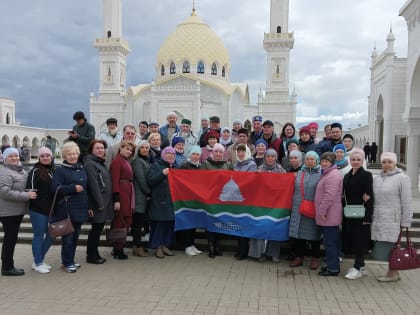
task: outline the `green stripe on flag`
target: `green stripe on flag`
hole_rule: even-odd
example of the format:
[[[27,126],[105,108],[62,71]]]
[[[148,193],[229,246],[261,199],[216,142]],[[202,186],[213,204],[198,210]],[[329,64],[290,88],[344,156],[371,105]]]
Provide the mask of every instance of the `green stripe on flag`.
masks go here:
[[[187,201],[178,201],[174,202],[174,206],[175,210],[183,208],[198,209],[204,209],[210,214],[216,215],[224,212],[229,213],[236,215],[247,213],[254,217],[269,216],[278,219],[290,216],[290,209],[278,208],[269,208],[250,206],[240,204],[207,204],[197,201]]]

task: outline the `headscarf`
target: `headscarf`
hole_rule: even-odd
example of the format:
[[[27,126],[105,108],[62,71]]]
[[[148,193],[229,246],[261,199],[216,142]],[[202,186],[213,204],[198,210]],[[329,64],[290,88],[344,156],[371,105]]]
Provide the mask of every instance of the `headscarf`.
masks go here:
[[[338,144],[333,147],[333,152],[334,154],[337,150],[341,150],[344,152],[344,156],[342,160],[338,161],[339,160],[335,159],[335,163],[339,169],[342,168],[346,167],[348,165],[347,152],[347,151],[344,145],[342,144]]]
[[[221,130],[219,141],[219,143],[225,146],[232,143],[232,140],[230,128],[226,127],[223,127]],[[222,136],[224,131],[228,131],[229,133],[229,138],[226,140],[224,140]]]
[[[397,163],[397,155],[393,152],[383,152],[380,157],[380,160],[382,164],[383,160],[388,159],[394,162],[395,166]]]
[[[161,157],[164,161],[169,163],[166,159],[166,153],[173,153],[175,156],[176,152],[175,149],[172,147],[168,146],[166,147],[162,150],[162,152]],[[175,164],[175,161],[174,162]]]

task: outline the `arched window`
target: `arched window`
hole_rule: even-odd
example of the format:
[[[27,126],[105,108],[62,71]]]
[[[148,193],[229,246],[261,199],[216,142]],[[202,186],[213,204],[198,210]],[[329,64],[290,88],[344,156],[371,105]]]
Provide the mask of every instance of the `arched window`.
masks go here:
[[[176,72],[176,67],[174,62],[171,62],[170,67],[170,74],[175,74]]]
[[[204,68],[204,63],[201,61],[200,61],[197,66],[197,73],[204,73],[205,67]]]
[[[223,66],[222,69],[222,77],[225,77],[225,66]]]
[[[165,74],[165,68],[163,64],[161,66],[161,76],[164,76]]]
[[[213,63],[211,69],[211,74],[213,75],[217,75],[217,67],[215,63]]]
[[[183,66],[182,72],[185,73],[190,73],[190,66],[188,61],[184,61]]]
[[[6,115],[6,124],[10,124],[10,116],[8,112]]]

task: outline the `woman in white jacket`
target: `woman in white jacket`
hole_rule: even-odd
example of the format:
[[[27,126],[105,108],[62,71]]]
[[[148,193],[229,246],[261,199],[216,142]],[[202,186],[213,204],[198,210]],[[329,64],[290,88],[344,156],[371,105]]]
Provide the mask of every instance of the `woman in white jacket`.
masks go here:
[[[410,180],[408,176],[404,174],[402,170],[396,167],[397,161],[397,157],[395,153],[389,152],[384,152],[380,157],[382,168],[380,175],[375,177],[373,183],[373,188],[375,199],[371,230],[371,236],[375,243],[372,254],[377,260],[388,261],[389,256],[392,249],[398,238],[401,228],[410,227],[412,221],[413,213],[411,205],[411,193]],[[399,274],[397,270],[388,269],[387,274],[376,279],[381,282],[394,282],[400,280]]]

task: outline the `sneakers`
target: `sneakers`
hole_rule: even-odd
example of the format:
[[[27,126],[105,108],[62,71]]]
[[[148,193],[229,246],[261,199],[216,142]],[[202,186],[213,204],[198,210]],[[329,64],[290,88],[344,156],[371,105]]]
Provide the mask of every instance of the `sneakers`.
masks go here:
[[[361,278],[363,276],[361,271],[356,269],[357,268],[351,267],[353,268],[350,268],[345,276],[346,280],[347,279],[353,280]]]
[[[75,266],[75,265],[66,266],[62,265],[61,268],[64,271],[68,273],[74,273],[76,272],[78,268],[76,267]]]
[[[280,258],[278,257],[273,256],[272,259],[273,263],[279,263],[280,262]]]
[[[195,256],[198,254],[194,251],[193,246],[190,246],[185,249],[185,254],[189,256]]]
[[[200,254],[203,252],[198,249],[193,245],[190,247],[192,247],[196,254]]]
[[[360,270],[362,274],[362,276],[367,276],[368,274],[368,272],[366,268],[365,267],[361,267]]]
[[[32,264],[32,270],[33,270],[40,273],[49,273],[52,267],[50,265],[43,262],[39,265],[36,265],[34,261]]]

